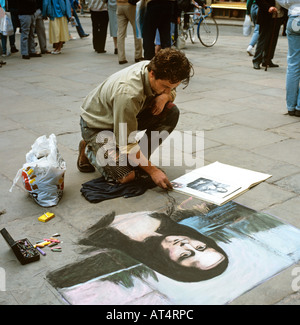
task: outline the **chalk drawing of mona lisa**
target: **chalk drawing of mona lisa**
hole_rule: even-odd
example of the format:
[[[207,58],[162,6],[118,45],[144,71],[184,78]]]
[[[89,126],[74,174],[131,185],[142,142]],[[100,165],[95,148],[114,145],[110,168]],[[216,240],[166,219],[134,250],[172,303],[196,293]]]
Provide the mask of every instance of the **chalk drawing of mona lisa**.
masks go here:
[[[87,246],[91,248],[114,248],[122,251],[128,255],[148,266],[149,268],[177,281],[186,282],[196,282],[213,278],[224,272],[228,264],[228,257],[222,248],[218,246],[214,240],[185,225],[179,224],[163,213],[145,211],[121,215],[116,215],[113,213],[104,217],[87,231],[86,237],[80,240],[79,244]],[[182,213],[181,218],[185,218],[196,213],[185,209]]]

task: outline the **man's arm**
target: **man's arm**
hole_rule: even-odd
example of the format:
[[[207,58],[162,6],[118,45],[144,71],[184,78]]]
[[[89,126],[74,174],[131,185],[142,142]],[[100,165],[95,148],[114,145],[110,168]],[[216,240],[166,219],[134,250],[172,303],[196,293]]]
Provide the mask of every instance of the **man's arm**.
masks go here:
[[[128,154],[128,158],[131,163],[133,163],[133,165],[137,165],[142,169],[148,174],[149,174],[155,184],[160,187],[167,190],[173,188],[165,173],[156,167],[156,166],[152,165],[150,161],[145,157],[141,151],[137,151],[139,152],[132,154]]]

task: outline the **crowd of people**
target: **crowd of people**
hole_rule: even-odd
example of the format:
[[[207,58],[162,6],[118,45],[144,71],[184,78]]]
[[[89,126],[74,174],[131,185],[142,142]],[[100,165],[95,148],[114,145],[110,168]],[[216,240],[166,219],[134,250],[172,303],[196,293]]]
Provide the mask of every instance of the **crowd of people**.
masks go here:
[[[125,39],[126,39],[128,23],[131,25],[134,37],[134,57],[136,62],[146,59],[150,60],[155,54],[154,39],[161,49],[171,47],[172,43],[171,36],[174,31],[171,32],[171,23],[176,25],[183,10],[182,2],[186,2],[191,10],[195,7],[206,5],[200,0],[198,2],[186,0],[182,1],[174,0],[159,1],[155,0],[84,0],[91,17],[92,29],[92,43],[94,50],[98,53],[105,53],[108,26],[114,42],[114,54],[118,55],[118,64],[126,64]],[[20,49],[23,60],[31,57],[39,57],[43,54],[60,54],[64,43],[70,40],[69,23],[76,27],[80,39],[89,36],[82,27],[77,11],[82,10],[81,0],[0,0],[1,8],[10,13],[14,33],[10,36],[1,35],[2,49],[2,56],[8,56],[19,51],[15,44],[15,34],[18,27],[21,34]],[[49,19],[49,43],[53,45],[53,51],[48,51],[46,42],[45,19]],[[37,34],[40,47],[39,53],[35,49],[37,44],[34,40],[34,33]],[[10,51],[7,47],[7,39],[9,39]],[[177,33],[175,33],[175,43]]]
[[[134,56],[135,62],[152,59],[156,52],[155,44],[162,48],[171,48],[172,42],[176,43],[176,31],[171,31],[172,24],[176,26],[182,11],[189,11],[198,6],[206,6],[202,0],[187,0],[189,8],[183,8],[184,0],[80,0],[0,0],[0,8],[10,12],[14,33],[9,36],[1,35],[2,57],[8,56],[19,51],[16,46],[15,32],[19,27],[21,33],[20,42],[20,49],[22,58],[27,60],[33,57],[39,57],[43,54],[60,54],[64,43],[70,39],[69,22],[75,25],[80,39],[89,36],[84,30],[77,14],[77,10],[83,10],[81,2],[85,2],[90,13],[92,25],[92,42],[94,50],[98,53],[105,53],[108,26],[114,42],[114,54],[118,55],[118,64],[124,64],[128,63],[126,56],[125,45],[128,23],[131,25],[134,38]],[[252,57],[253,68],[257,70],[261,69],[261,65],[267,69],[279,67],[273,60],[279,34],[280,26],[286,22],[286,26],[289,50],[287,76],[287,104],[288,114],[300,116],[299,82],[300,78],[299,29],[299,0],[247,0],[247,14],[251,16],[255,29],[246,52]],[[53,50],[48,50],[44,20],[49,18],[49,43],[53,45]],[[34,33],[37,35],[40,51],[36,51],[37,44],[34,39]],[[5,65],[6,61],[0,60],[0,66]],[[174,33],[173,41],[170,36]],[[7,45],[9,40],[10,52]]]
[[[288,115],[300,117],[300,90],[299,86],[300,80],[300,4],[299,0],[247,0],[247,9],[246,14],[250,15],[254,26],[254,30],[251,39],[247,48],[247,53],[252,56],[253,68],[257,70],[261,69],[261,65],[266,68],[276,68],[280,66],[272,61],[274,56],[281,25],[283,25],[283,35],[287,35],[288,41],[288,47],[286,83],[286,104]]]

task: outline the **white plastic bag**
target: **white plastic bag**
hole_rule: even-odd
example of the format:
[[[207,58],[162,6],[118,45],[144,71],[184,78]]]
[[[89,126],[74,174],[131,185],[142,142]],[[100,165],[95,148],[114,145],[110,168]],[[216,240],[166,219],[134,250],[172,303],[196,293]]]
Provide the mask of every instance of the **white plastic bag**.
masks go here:
[[[5,36],[10,36],[14,34],[14,31],[12,23],[9,12],[6,12],[4,17],[0,20],[0,33]]]
[[[252,30],[252,26],[251,19],[249,15],[245,15],[245,19],[243,25],[243,34],[244,36],[248,36],[250,35]]]
[[[23,166],[17,173],[10,191],[10,193],[21,176],[25,188],[37,204],[44,207],[49,207],[57,205],[63,194],[64,184],[64,176],[66,169],[66,163],[60,155],[57,148],[57,144],[55,135],[51,134],[48,139],[45,135],[37,138],[33,145],[31,150],[26,155],[26,162]]]

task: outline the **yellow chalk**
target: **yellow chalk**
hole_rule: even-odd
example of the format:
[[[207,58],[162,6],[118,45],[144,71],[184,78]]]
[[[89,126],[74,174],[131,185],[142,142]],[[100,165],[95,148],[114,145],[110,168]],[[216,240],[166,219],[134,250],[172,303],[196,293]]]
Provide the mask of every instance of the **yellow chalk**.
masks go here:
[[[55,217],[55,214],[53,213],[47,212],[45,213],[41,216],[37,219],[42,222],[46,222]]]
[[[34,246],[37,247],[43,248],[43,247],[48,245],[52,243],[49,241],[45,241],[40,243],[39,243]]]

